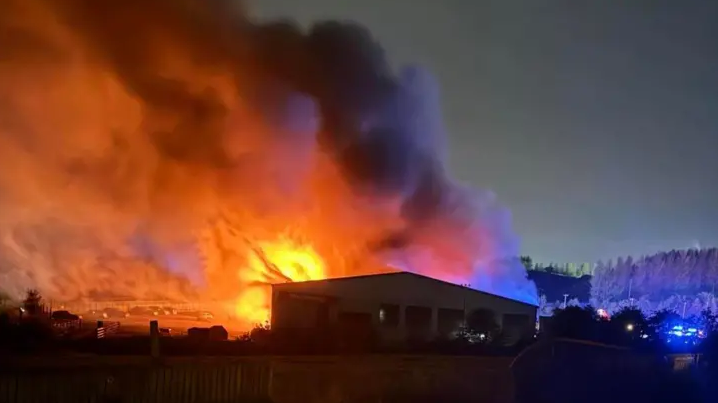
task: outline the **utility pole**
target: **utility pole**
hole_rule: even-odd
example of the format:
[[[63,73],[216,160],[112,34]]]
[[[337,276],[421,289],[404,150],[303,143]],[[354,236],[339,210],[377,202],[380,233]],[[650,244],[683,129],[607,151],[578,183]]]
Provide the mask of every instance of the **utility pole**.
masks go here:
[[[682,319],[686,318],[685,317],[686,308],[687,304],[687,301],[685,301],[683,306],[682,315]]]
[[[563,309],[566,309],[567,305],[567,296],[568,298],[569,294],[563,294],[564,298]]]

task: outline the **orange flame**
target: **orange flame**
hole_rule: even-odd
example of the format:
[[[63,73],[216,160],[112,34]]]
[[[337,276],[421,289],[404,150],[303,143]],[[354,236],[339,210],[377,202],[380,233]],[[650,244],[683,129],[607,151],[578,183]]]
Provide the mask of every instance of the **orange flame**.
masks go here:
[[[250,255],[248,261],[249,270],[240,270],[239,275],[243,281],[255,284],[249,287],[240,294],[236,307],[236,313],[238,317],[253,324],[259,324],[269,321],[270,315],[271,291],[266,284],[287,281],[299,281],[316,280],[326,278],[326,273],[324,261],[311,245],[297,242],[287,237],[281,237],[277,242],[262,242],[258,244],[258,251]]]

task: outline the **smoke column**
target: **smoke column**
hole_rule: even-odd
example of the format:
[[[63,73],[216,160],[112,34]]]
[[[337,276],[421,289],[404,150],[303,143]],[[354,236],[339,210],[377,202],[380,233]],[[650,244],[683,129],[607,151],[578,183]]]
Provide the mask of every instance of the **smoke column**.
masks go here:
[[[463,186],[447,176],[445,139],[440,114],[438,85],[429,74],[416,66],[393,72],[380,47],[365,29],[351,23],[324,21],[304,31],[290,22],[256,23],[249,20],[236,0],[125,0],[121,2],[86,0],[3,0],[0,11],[0,287],[15,295],[32,286],[52,297],[65,299],[110,297],[191,299],[198,298],[231,299],[253,284],[245,272],[252,245],[283,240],[310,246],[324,259],[328,276],[368,273],[394,267],[462,283],[530,302],[537,302],[535,288],[516,259],[519,247],[510,228],[510,217],[491,194]]]

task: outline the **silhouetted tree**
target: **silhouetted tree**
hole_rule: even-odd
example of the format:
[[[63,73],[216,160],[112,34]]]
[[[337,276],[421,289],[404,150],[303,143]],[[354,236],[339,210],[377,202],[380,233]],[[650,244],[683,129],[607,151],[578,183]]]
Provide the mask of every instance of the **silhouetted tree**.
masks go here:
[[[635,307],[626,307],[615,313],[611,318],[608,328],[610,329],[608,337],[608,341],[616,344],[629,345],[634,344],[642,340],[642,335],[647,334],[648,328],[648,323],[647,319],[641,310]]]
[[[706,331],[710,333],[715,333],[718,329],[718,316],[712,309],[708,308],[703,310],[699,316],[699,321]]]
[[[580,267],[580,276],[588,276],[592,275],[592,268],[590,264],[588,263],[583,263]]]
[[[663,309],[653,313],[646,321],[646,333],[651,341],[660,339],[662,335],[666,334],[672,326],[679,322],[682,318],[676,312],[668,309]]]
[[[585,307],[573,306],[569,306],[564,309],[559,309],[555,310],[548,327],[548,333],[554,337],[561,337],[588,340],[595,340],[598,336],[597,332],[598,318],[594,308],[590,306]]]
[[[681,311],[685,306],[687,315],[697,315],[706,308],[716,309],[715,293],[718,282],[718,248],[705,249],[675,250],[637,258],[627,257],[618,258],[615,264],[610,261],[597,263],[591,282],[592,288],[592,298],[604,304],[629,298],[637,299],[644,298],[655,306],[669,307]],[[679,301],[675,296],[680,296],[688,299]]]
[[[23,308],[25,312],[29,315],[39,315],[42,311],[42,298],[38,290],[34,289],[29,289],[26,293],[25,299],[23,301]]]
[[[591,266],[587,263],[579,265],[572,263],[559,264],[551,263],[548,266],[541,263],[534,263],[530,257],[526,256],[522,256],[521,259],[522,264],[529,270],[537,271],[564,276],[579,278],[586,275],[591,275]]]
[[[239,337],[239,340],[244,341],[252,342],[261,345],[266,345],[271,343],[271,331],[269,323],[262,324],[257,324],[253,329]]]
[[[520,258],[521,262],[526,269],[527,270],[532,270],[534,269],[534,265],[531,257],[529,256],[521,256]]]

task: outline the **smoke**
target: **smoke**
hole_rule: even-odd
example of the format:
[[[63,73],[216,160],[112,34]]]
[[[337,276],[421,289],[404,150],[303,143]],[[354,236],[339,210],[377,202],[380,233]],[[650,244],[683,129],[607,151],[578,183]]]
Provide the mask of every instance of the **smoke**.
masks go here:
[[[126,0],[120,3],[85,0],[4,0],[0,6],[0,230],[0,281],[11,294],[32,286],[55,298],[108,297],[193,299],[198,298],[231,299],[249,285],[244,272],[251,243],[287,239],[312,245],[324,259],[330,276],[383,270],[389,265],[463,283],[535,303],[535,289],[518,262],[509,258],[519,254],[508,216],[492,196],[463,186],[450,179],[445,166],[446,148],[440,113],[438,85],[427,72],[414,66],[395,73],[387,62],[382,49],[365,29],[351,23],[324,21],[304,31],[290,22],[256,23],[248,20],[236,0]]]

